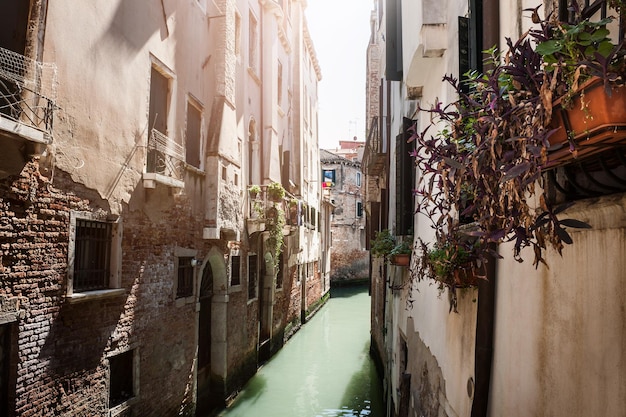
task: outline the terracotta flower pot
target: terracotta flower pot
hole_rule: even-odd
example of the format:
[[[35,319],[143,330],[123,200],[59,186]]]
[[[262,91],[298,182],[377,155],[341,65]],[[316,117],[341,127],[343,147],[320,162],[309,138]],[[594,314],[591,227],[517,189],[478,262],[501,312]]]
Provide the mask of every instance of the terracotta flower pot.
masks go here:
[[[549,128],[559,128],[549,139],[551,145],[548,151],[548,168],[564,165],[573,159],[593,154],[604,150],[612,145],[626,140],[626,87],[612,87],[610,98],[601,80],[596,77],[581,85],[580,92],[573,96],[569,108],[562,108],[562,97],[554,102],[552,118]],[[570,139],[575,147],[574,152],[570,150]]]
[[[394,265],[399,266],[409,266],[410,264],[410,254],[395,254],[397,255],[392,255],[391,258],[390,262]]]

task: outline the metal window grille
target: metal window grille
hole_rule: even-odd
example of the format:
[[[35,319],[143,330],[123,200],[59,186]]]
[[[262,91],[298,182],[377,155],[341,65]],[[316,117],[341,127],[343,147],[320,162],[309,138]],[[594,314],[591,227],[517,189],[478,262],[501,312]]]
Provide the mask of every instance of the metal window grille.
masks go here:
[[[107,288],[109,283],[111,251],[112,235],[112,224],[103,222],[78,219],[76,222],[75,251],[73,285],[73,291],[85,291],[103,289]]]
[[[177,297],[187,297],[193,295],[193,272],[192,257],[180,257],[178,263],[178,276]]]

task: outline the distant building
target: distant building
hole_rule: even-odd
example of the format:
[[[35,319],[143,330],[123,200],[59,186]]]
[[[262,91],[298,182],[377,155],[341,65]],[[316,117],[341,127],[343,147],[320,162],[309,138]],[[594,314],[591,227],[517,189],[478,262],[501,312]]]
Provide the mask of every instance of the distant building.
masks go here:
[[[321,163],[323,180],[323,188],[328,194],[331,202],[334,207],[330,224],[332,235],[331,282],[367,279],[369,271],[368,262],[368,253],[365,249],[365,217],[363,187],[364,179],[359,161],[346,158],[325,150],[320,150]]]
[[[354,140],[350,141],[346,140],[339,141],[339,146],[333,149],[325,149],[330,152],[336,155],[340,156],[352,161],[356,161],[361,162],[363,157],[363,153],[365,148],[365,141],[360,141],[354,136]]]

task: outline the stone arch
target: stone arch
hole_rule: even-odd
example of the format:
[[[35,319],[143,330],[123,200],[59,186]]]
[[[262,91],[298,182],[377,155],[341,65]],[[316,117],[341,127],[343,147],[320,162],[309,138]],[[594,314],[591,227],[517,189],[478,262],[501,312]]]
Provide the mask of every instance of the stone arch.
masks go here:
[[[217,246],[213,246],[210,250],[205,259],[203,264],[205,268],[209,266],[211,267],[213,278],[213,294],[222,294],[226,292],[228,287],[228,274],[226,266],[224,254]]]

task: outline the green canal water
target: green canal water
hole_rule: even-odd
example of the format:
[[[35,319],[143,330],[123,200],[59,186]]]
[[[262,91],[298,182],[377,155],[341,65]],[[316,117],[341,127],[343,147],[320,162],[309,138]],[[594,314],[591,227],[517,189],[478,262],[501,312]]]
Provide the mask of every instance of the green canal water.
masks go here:
[[[382,391],[373,362],[369,354],[370,340],[370,298],[366,287],[332,289],[330,301],[290,339],[280,352],[264,365],[245,387],[231,406],[218,417],[312,417],[383,416]]]

